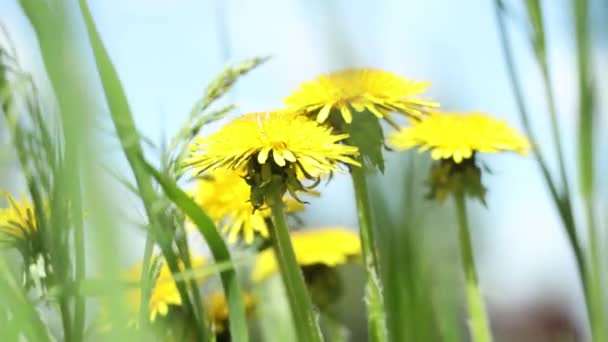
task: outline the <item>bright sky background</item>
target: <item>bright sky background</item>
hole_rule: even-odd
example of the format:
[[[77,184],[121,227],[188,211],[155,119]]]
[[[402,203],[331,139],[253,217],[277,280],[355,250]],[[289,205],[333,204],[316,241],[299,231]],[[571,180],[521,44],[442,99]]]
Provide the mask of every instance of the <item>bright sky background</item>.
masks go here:
[[[292,91],[298,83],[324,72],[351,66],[372,66],[392,71],[411,78],[434,82],[429,94],[450,110],[478,110],[491,113],[521,128],[506,74],[498,38],[492,1],[482,0],[456,1],[389,1],[265,0],[247,1],[225,0],[89,0],[99,30],[123,83],[139,128],[146,135],[157,141],[163,131],[169,135],[181,124],[207,83],[227,63],[254,56],[271,55],[272,60],[241,80],[230,98],[238,103],[240,112],[267,110],[281,106],[281,99]],[[561,228],[532,158],[507,155],[487,159],[495,173],[484,180],[490,189],[488,210],[480,210],[479,215],[487,225],[478,227],[475,244],[482,249],[480,267],[482,282],[492,289],[487,295],[495,302],[515,302],[551,292],[582,313],[573,262]],[[566,128],[565,144],[569,157],[574,155],[576,73],[569,22],[555,2],[549,2],[548,30],[552,47],[550,52],[562,127]],[[340,224],[356,228],[349,179],[338,177],[325,191],[326,195],[312,203],[308,209],[307,221],[312,224]],[[19,49],[19,56],[26,68],[40,72],[41,64],[32,33],[15,0],[0,0],[0,21],[5,24]],[[528,51],[523,49],[522,30],[517,28],[518,59],[530,104],[539,118],[533,122],[542,137],[541,144],[549,144],[543,92],[535,66]],[[599,74],[608,75],[606,49],[596,51]],[[608,108],[605,97],[600,99],[603,114]],[[605,76],[599,89],[605,93],[608,88]],[[606,172],[608,160],[603,157],[600,168]],[[569,158],[570,171],[575,172],[575,159]],[[608,127],[605,114],[601,127]]]

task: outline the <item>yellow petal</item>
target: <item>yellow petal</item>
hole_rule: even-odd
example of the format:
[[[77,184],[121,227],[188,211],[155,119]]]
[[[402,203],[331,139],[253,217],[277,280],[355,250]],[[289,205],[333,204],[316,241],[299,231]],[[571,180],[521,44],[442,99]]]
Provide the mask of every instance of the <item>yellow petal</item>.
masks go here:
[[[285,159],[284,159],[281,151],[275,150],[274,149],[273,154],[274,160],[277,165],[283,167],[286,165]]]
[[[264,147],[259,153],[257,157],[257,160],[259,164],[265,164],[268,158],[268,155],[271,149],[271,147],[267,146],[269,147]]]
[[[296,157],[295,156],[291,151],[286,149],[287,150],[283,150],[283,156],[287,161],[292,162],[292,163],[297,161]]]
[[[350,124],[352,121],[352,114],[350,111],[350,110],[347,105],[340,105],[340,107],[339,107],[343,118],[346,123]]]
[[[333,104],[326,104],[319,112],[317,118],[317,122],[322,123],[327,120],[327,119],[329,116]]]

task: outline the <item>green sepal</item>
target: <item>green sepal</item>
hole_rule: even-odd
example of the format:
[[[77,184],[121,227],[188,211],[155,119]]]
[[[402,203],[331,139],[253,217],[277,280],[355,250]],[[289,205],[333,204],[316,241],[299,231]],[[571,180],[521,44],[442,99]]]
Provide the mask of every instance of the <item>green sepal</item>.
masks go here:
[[[344,286],[337,268],[328,266],[323,264],[315,264],[313,265],[303,266],[302,271],[305,281],[313,302],[319,310],[324,311],[332,305],[338,303],[344,292]]]
[[[462,191],[465,195],[479,200],[486,207],[485,197],[487,190],[482,183],[481,178],[482,173],[481,169],[476,163],[474,157],[457,164],[451,159],[444,159],[432,165],[428,181],[430,188],[426,198],[436,200],[443,203],[448,196],[457,192]]]

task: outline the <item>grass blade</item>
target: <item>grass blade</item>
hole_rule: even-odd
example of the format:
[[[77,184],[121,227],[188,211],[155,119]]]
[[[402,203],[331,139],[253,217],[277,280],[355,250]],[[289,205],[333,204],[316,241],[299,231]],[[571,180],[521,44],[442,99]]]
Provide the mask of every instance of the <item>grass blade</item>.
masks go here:
[[[227,247],[222,237],[211,220],[195,202],[183,191],[179,188],[175,182],[168,177],[163,175],[142,159],[147,171],[153,176],[163,189],[167,196],[194,222],[202,236],[204,237],[216,262],[223,262],[230,261],[231,257]],[[234,341],[248,341],[248,337],[246,317],[244,305],[242,301],[242,294],[236,272],[232,269],[221,273],[220,276],[228,304],[230,319],[229,318],[231,336]]]
[[[138,189],[142,199],[151,228],[148,232],[144,254],[143,269],[141,280],[142,286],[142,293],[140,307],[140,322],[147,322],[147,311],[151,286],[149,277],[150,263],[153,245],[153,237],[157,237],[157,242],[162,237],[160,233],[154,231],[163,227],[159,222],[153,209],[158,197],[152,185],[150,177],[144,169],[139,157],[142,153],[139,135],[135,125],[125,93],[117,73],[103,44],[95,26],[91,13],[85,0],[79,0],[79,7],[85,23],[107,102],[109,106],[112,119],[124,153],[134,174]],[[179,270],[175,256],[171,252],[171,248],[162,248],[168,244],[160,245],[170,266],[172,273]],[[182,283],[177,284],[185,308],[192,308],[191,302]],[[194,322],[200,339],[205,334],[199,323]]]

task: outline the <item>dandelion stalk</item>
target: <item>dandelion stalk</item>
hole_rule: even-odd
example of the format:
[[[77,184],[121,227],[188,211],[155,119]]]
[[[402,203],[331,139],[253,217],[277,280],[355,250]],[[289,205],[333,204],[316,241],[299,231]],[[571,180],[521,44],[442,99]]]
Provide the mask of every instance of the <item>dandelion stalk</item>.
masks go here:
[[[373,228],[371,221],[371,209],[369,203],[369,196],[367,183],[364,166],[351,168],[351,176],[355,192],[356,204],[362,248],[362,252],[364,257],[367,275],[366,294],[366,300],[367,304],[369,333],[371,341],[386,341],[385,311],[379,281],[378,264],[377,255],[375,251],[375,244]]]
[[[487,342],[492,340],[488,319],[478,282],[477,273],[475,265],[469,228],[466,207],[464,192],[460,191],[454,194],[459,230],[459,237],[462,265],[465,273],[466,291],[472,341],[477,342]]]
[[[302,273],[297,263],[294,251],[289,237],[288,228],[285,217],[284,206],[282,199],[283,194],[276,186],[272,195],[272,203],[270,203],[273,224],[269,227],[272,244],[280,271],[284,284],[298,338],[302,342],[323,341],[318,324],[307,290]]]

